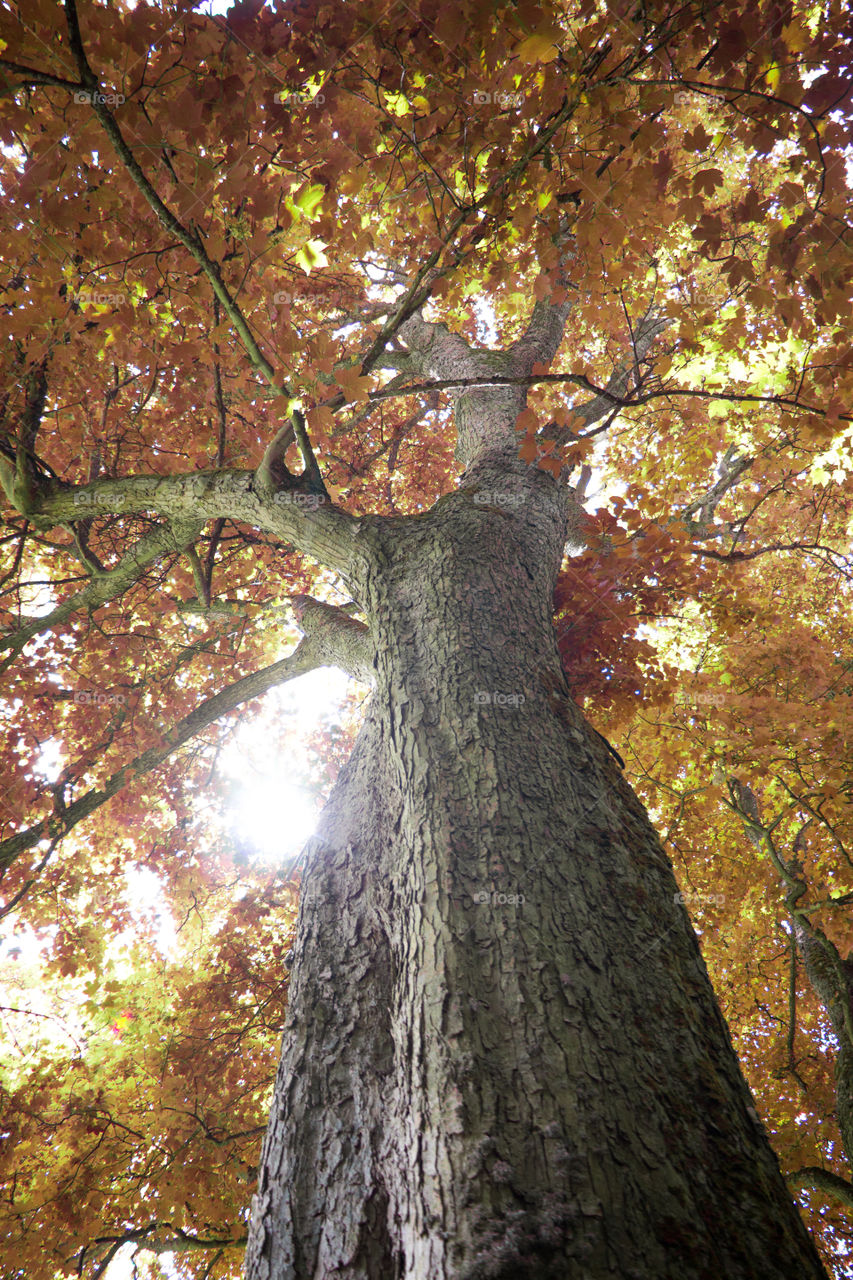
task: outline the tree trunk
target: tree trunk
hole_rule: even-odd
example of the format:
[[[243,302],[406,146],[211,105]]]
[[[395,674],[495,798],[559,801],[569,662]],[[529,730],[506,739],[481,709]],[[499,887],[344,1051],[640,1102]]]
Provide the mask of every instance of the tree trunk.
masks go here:
[[[835,1115],[848,1165],[853,1167],[853,963],[842,958],[837,948],[818,925],[811,922],[806,915],[792,911],[791,924],[807,977],[830,1022],[836,1042],[834,1071],[836,1104]]]
[[[322,818],[304,879],[288,1017],[246,1256],[249,1280],[676,1280],[800,1280],[825,1276],[756,1116],[667,857],[642,807],[605,746],[568,697],[551,624],[552,592],[566,537],[567,495],[550,476],[503,450],[486,452],[469,467],[458,490],[421,517],[365,521],[360,596],[374,638],[376,687],[364,727]]]

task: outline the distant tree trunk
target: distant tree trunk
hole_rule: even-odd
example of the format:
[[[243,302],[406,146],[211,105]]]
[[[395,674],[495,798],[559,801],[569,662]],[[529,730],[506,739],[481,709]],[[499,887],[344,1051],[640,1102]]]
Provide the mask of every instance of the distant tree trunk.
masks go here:
[[[810,921],[806,915],[792,911],[791,922],[797,946],[808,979],[830,1022],[836,1042],[834,1070],[836,1103],[835,1115],[848,1165],[853,1167],[853,962],[842,958],[837,948],[818,925]],[[792,907],[797,899],[789,893],[788,902]]]
[[[361,599],[376,646],[376,689],[358,742],[323,815],[304,880],[284,1047],[254,1205],[247,1262],[249,1280],[721,1280],[805,1280],[825,1275],[758,1121],[667,858],[642,806],[567,694],[551,622],[552,593],[567,533],[567,498],[554,479],[505,450],[484,451],[469,467],[458,490],[421,517],[365,521]]]

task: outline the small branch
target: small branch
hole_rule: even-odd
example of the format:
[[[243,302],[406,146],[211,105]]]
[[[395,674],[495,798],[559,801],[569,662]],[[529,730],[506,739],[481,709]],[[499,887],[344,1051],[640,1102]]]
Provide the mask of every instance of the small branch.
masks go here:
[[[226,313],[252,365],[279,395],[292,397],[292,392],[285,383],[277,378],[272,364],[264,355],[246,318],[223,280],[219,265],[210,258],[199,232],[187,230],[162,200],[137,161],[123,135],[114,116],[105,105],[99,92],[99,81],[88,62],[81,36],[75,0],[65,0],[70,47],[76,60],[82,81],[91,94],[92,108],[129,175],[155,214],[161,226],[184,245],[209,281],[214,297]],[[310,493],[327,495],[318,464],[312,450],[302,415],[296,410],[291,417],[292,429],[301,454]]]
[[[307,431],[304,416],[297,408],[291,415],[293,431],[303,464],[303,474],[308,480],[307,486],[308,492],[322,496],[328,499],[328,494],[323,481],[322,475],[311,445]]]
[[[34,869],[32,875],[27,879],[22,887],[15,893],[11,899],[0,908],[0,920],[13,911],[27,894],[42,872],[58,846],[61,837],[55,837],[50,843],[47,850]]]
[[[114,117],[103,101],[99,80],[88,62],[80,31],[76,0],[64,0],[70,47],[77,63],[82,85],[90,94],[91,107],[133,182],[151,208],[161,226],[184,245],[206,276],[216,297],[228,316],[252,364],[278,392],[287,395],[292,394],[276,381],[273,367],[263,354],[242,312],[222,279],[219,267],[209,256],[198,232],[189,232],[162,200],[137,161]]]
[[[5,71],[18,78],[18,83],[14,84],[6,77],[2,77],[5,82],[4,88],[8,91],[13,93],[19,89],[30,86],[37,87],[55,87],[64,89],[71,92],[81,90],[86,87],[80,82],[73,82],[43,71],[5,59],[0,59],[0,71]]]
[[[88,546],[88,530],[91,524],[91,520],[79,521],[76,527],[70,524],[64,526],[72,539],[75,555],[92,578],[97,578],[108,572],[102,562]]]
[[[795,1078],[805,1094],[808,1087],[797,1070],[795,1055],[795,1046],[797,1018],[797,946],[795,935],[792,931],[787,937],[790,953],[788,997],[788,1025],[786,1041],[787,1055],[787,1073]]]
[[[120,1235],[100,1236],[69,1259],[68,1263],[76,1261],[77,1274],[82,1276],[84,1264],[98,1262],[92,1274],[92,1280],[101,1280],[110,1264],[125,1245],[135,1244],[134,1256],[139,1252],[147,1251],[158,1255],[169,1252],[181,1253],[217,1250],[217,1259],[225,1249],[244,1248],[247,1242],[246,1236],[207,1239],[193,1235],[170,1223],[154,1223],[147,1226],[130,1229]]]
[[[193,545],[187,545],[184,550],[190,564],[194,583],[199,598],[205,609],[210,609],[211,603],[209,587],[205,576],[203,567],[197,551]]]
[[[488,218],[474,227],[466,243],[449,256],[446,265],[438,266],[439,262],[465,223],[492,204],[502,191],[510,189],[535,159],[545,152],[557,131],[572,118],[577,104],[565,99],[561,106],[537,132],[529,149],[491,184],[479,199],[464,207],[452,218],[439,246],[433,249],[416,273],[414,279],[385,322],[363,360],[361,372],[365,374],[371,370],[380,358],[387,344],[398,332],[402,324],[427,301],[436,282],[450,271],[456,269],[477,246],[487,231]]]
[[[626,392],[633,378],[636,391],[643,384],[639,364],[645,359],[654,340],[673,321],[649,311],[640,321],[631,335],[631,354],[615,367],[605,387],[597,391],[593,398],[580,405],[570,407],[573,417],[581,421],[584,428],[588,429],[607,415],[622,406]],[[554,439],[556,445],[560,446],[575,438],[584,437],[570,427],[549,430],[549,439]]]
[[[695,398],[711,401],[764,404],[824,417],[827,411],[789,396],[742,393],[731,391],[713,391],[703,388],[661,386],[644,394],[627,396],[618,393],[610,387],[619,374],[614,372],[606,387],[600,387],[584,375],[557,372],[533,375],[495,375],[440,379],[418,383],[389,385],[367,392],[368,401],[379,401],[397,396],[420,394],[432,391],[473,388],[480,386],[524,385],[571,383],[591,392],[615,409],[638,407],[661,398]],[[595,402],[591,401],[572,412],[590,413]],[[853,415],[839,414],[838,421],[853,422]],[[600,412],[594,414],[596,420],[602,416]]]

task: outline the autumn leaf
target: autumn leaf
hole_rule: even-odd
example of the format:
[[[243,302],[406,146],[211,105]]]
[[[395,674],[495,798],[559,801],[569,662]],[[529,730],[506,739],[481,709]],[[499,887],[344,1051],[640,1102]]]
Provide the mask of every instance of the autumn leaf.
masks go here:
[[[560,43],[563,37],[563,33],[558,27],[546,26],[539,29],[516,46],[515,54],[522,62],[530,64],[545,63],[552,61],[558,56]]]

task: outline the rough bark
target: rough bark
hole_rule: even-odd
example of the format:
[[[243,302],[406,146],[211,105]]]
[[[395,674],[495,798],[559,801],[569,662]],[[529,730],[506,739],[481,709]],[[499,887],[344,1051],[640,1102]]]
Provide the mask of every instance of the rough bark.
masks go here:
[[[320,823],[305,876],[287,1024],[247,1250],[249,1280],[548,1280],[619,1280],[816,1278],[824,1275],[753,1109],[670,865],[638,799],[566,693],[550,619],[551,596],[566,533],[566,495],[548,475],[519,463],[507,447],[505,406],[489,396],[478,405],[498,418],[457,491],[418,519],[365,521],[359,598],[373,634],[376,688],[363,730]]]

